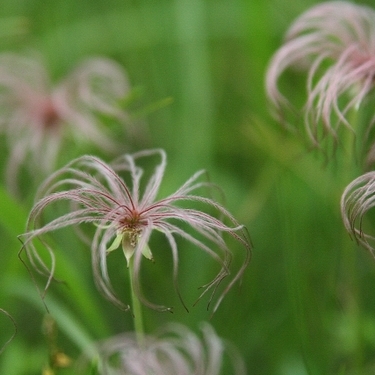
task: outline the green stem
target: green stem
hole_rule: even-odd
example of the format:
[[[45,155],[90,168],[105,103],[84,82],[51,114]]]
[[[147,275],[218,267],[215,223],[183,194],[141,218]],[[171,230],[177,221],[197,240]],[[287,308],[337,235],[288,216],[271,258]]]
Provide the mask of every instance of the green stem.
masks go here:
[[[347,292],[344,306],[349,326],[346,331],[351,330],[352,335],[351,340],[353,343],[352,360],[357,371],[362,370],[363,362],[363,346],[361,330],[361,300],[358,275],[357,250],[356,247],[349,239],[346,231],[342,230],[343,235],[342,256],[346,284],[345,288]],[[343,181],[340,185],[341,191],[351,181],[362,173],[361,168],[361,161],[357,159],[359,155],[357,149],[358,145],[353,140],[353,135],[349,132],[345,132],[344,144],[346,155],[344,155],[342,164],[343,172]],[[348,115],[349,122],[355,130],[358,136],[363,136],[362,134],[358,134],[360,130],[360,113],[355,108]]]
[[[129,259],[128,267],[130,284],[132,304],[132,309],[134,321],[134,327],[136,335],[137,340],[139,345],[142,345],[144,340],[144,329],[142,313],[142,307],[139,299],[135,292],[134,287],[133,279],[134,261],[134,256]]]

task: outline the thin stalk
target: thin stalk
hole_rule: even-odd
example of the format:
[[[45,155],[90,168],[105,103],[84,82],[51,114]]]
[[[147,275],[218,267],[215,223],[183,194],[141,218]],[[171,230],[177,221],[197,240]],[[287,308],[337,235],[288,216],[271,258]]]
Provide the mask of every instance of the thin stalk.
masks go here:
[[[363,367],[363,343],[361,331],[361,315],[360,311],[361,300],[358,274],[357,251],[356,247],[350,239],[347,232],[342,229],[341,232],[343,236],[342,241],[342,266],[345,277],[345,288],[346,292],[344,302],[344,313],[348,323],[346,330],[351,333],[351,340],[353,344],[351,356],[351,360],[355,369],[359,374]],[[358,164],[361,164],[357,158],[358,146],[353,140],[353,135],[349,132],[343,132],[342,141],[344,148],[344,153],[341,164],[342,177],[340,185],[341,193],[346,185],[362,172]],[[348,120],[357,133],[360,127],[360,115],[357,109],[353,109],[348,115]]]
[[[129,259],[128,268],[131,293],[132,308],[134,323],[134,328],[138,344],[143,346],[144,336],[144,327],[142,313],[142,307],[139,299],[136,294],[134,290],[133,276],[134,266],[134,256]]]

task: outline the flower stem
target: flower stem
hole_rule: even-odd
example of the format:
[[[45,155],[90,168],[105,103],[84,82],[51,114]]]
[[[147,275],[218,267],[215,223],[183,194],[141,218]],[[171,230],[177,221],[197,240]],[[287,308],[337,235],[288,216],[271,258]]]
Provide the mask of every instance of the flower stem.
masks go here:
[[[347,232],[342,230],[343,237],[342,241],[342,261],[343,271],[345,275],[344,287],[345,293],[343,302],[344,312],[347,321],[346,332],[350,332],[352,348],[351,359],[356,369],[362,369],[363,365],[363,341],[361,331],[362,322],[361,321],[361,299],[359,287],[357,249],[350,240]],[[357,149],[358,145],[354,143],[352,134],[346,131],[346,138],[343,139],[345,148],[347,154],[342,163],[343,177],[341,188],[346,185],[361,173],[361,164],[358,159],[361,153],[357,155],[358,151]],[[360,114],[358,110],[354,109],[347,115],[350,123],[357,133],[361,130]],[[363,134],[360,134],[363,142]]]
[[[142,307],[139,299],[135,292],[134,287],[133,279],[134,261],[134,256],[129,259],[128,268],[131,293],[132,305],[132,309],[134,321],[134,328],[138,344],[142,346],[144,339],[144,329],[142,313]]]

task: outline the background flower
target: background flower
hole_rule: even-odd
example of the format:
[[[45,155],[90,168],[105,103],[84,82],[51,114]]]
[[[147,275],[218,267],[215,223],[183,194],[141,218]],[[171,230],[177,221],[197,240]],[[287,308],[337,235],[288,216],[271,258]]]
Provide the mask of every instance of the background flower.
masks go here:
[[[375,252],[374,243],[375,237],[368,233],[368,229],[363,229],[366,222],[365,216],[375,205],[374,196],[375,198],[375,172],[369,172],[352,181],[343,192],[341,200],[341,213],[345,227],[349,234],[362,246],[371,252],[375,258]]]
[[[1,308],[0,309],[0,313],[6,316],[11,322],[13,326],[14,330],[13,334],[9,337],[5,343],[1,343],[0,348],[0,356],[8,344],[13,340],[16,335],[17,331],[17,327],[16,323],[11,315],[5,310]]]
[[[219,337],[211,326],[207,323],[201,325],[202,338],[183,325],[174,323],[168,325],[153,335],[146,336],[142,343],[137,342],[135,335],[131,332],[115,336],[98,344],[99,362],[99,374],[104,375],[114,375],[118,374],[141,375],[148,374],[159,375],[192,375],[208,375],[231,374],[235,375],[246,374],[244,362],[232,345]]]
[[[0,130],[6,135],[10,154],[7,167],[7,181],[12,191],[17,191],[17,179],[20,168],[23,164],[27,164],[30,170],[43,172],[45,174],[52,171],[61,148],[62,141],[68,138],[71,142],[80,141],[94,144],[101,149],[113,154],[122,149],[119,143],[106,128],[103,115],[116,120],[120,124],[129,123],[128,114],[120,107],[121,101],[131,92],[127,76],[123,69],[116,63],[109,59],[100,57],[87,59],[78,66],[56,86],[52,87],[46,68],[39,60],[11,53],[2,53],[0,57]]]
[[[295,20],[286,34],[285,43],[274,55],[268,68],[266,82],[266,88],[268,96],[284,122],[287,118],[286,113],[291,107],[291,103],[279,90],[279,78],[287,69],[291,67],[308,71],[307,88],[307,99],[303,109],[303,115],[307,134],[315,146],[319,146],[323,138],[329,135],[338,142],[337,132],[341,124],[352,130],[352,120],[349,116],[351,110],[357,110],[365,97],[373,88],[375,69],[375,11],[369,7],[353,4],[343,1],[334,1],[319,4],[308,10]],[[367,125],[373,125],[375,117],[374,116]],[[296,116],[294,122],[299,122]]]

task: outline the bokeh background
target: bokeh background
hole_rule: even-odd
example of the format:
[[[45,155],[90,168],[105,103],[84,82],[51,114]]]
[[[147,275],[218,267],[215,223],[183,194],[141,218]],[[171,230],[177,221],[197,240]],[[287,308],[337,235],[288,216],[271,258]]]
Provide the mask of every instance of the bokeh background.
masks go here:
[[[151,333],[158,327],[170,321],[182,322],[198,332],[199,322],[210,320],[220,336],[235,344],[246,362],[249,375],[375,374],[375,264],[372,258],[355,244],[344,231],[340,216],[339,203],[342,190],[360,171],[348,153],[338,151],[336,157],[328,163],[318,154],[309,151],[301,139],[284,131],[271,115],[264,91],[264,76],[269,59],[282,42],[283,35],[292,20],[318,2],[309,0],[105,0],[0,0],[0,52],[39,53],[45,60],[53,82],[57,82],[85,57],[106,56],[117,61],[126,69],[137,99],[130,111],[143,130],[144,137],[136,142],[123,141],[127,152],[141,148],[160,147],[166,150],[169,161],[161,195],[171,193],[198,169],[208,169],[211,179],[225,191],[225,205],[248,229],[254,246],[252,261],[240,286],[233,288],[211,320],[204,299],[193,307],[201,280],[212,272],[210,260],[195,249],[183,243],[179,277],[182,293],[190,310],[189,314],[183,309],[174,293],[170,275],[170,258],[163,242],[151,244],[157,262],[146,271],[144,286],[148,294],[175,307],[173,315],[144,310],[146,330]],[[24,231],[27,215],[32,205],[35,188],[24,177],[25,198],[16,201],[2,186],[0,200],[0,307],[11,313],[17,324],[17,335],[0,356],[0,373],[6,375],[39,375],[48,358],[48,339],[43,328],[46,310],[30,277],[17,255],[21,245],[16,236]],[[57,254],[57,275],[66,282],[52,285],[45,300],[57,325],[58,334],[56,342],[60,349],[74,360],[79,357],[84,344],[132,329],[132,318],[113,307],[98,294],[93,283],[88,250],[71,230],[64,230],[55,236],[60,245]],[[291,96],[303,98],[305,75],[291,72],[286,88]],[[116,282],[127,293],[126,270],[120,252],[111,259]],[[13,334],[13,325],[5,315],[0,314],[0,345]],[[8,150],[5,141],[0,139],[0,167],[4,171]],[[83,151],[78,150],[65,149],[69,157]],[[234,248],[234,253],[242,255],[242,248]],[[72,373],[69,367],[60,374]]]

